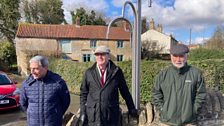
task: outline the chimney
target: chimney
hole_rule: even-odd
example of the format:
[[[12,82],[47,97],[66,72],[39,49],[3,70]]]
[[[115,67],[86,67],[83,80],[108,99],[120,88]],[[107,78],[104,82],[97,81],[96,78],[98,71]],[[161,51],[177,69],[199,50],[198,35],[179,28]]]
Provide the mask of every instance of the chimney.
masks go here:
[[[123,21],[123,24],[122,22],[124,30],[126,31],[130,31],[130,26],[128,22],[127,21]]]
[[[162,24],[158,24],[157,29],[157,31],[162,33],[163,28],[162,30]]]
[[[80,17],[76,17],[76,26],[80,26]]]
[[[155,31],[155,23],[152,17],[152,21],[151,19],[149,26],[149,30],[154,29]]]

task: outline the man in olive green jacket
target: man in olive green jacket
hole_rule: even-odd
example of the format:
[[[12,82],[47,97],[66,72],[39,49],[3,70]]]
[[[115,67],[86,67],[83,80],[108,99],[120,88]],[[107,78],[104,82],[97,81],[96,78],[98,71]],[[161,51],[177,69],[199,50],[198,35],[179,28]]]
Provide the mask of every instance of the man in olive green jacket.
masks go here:
[[[201,105],[205,101],[206,91],[203,77],[202,72],[198,69],[194,67],[187,64],[187,54],[189,50],[187,46],[182,44],[173,45],[170,50],[172,66],[169,67],[161,71],[156,77],[154,85],[152,94],[153,98],[153,103],[158,111],[160,112],[160,116],[161,126],[183,126],[187,125],[188,126],[193,125],[196,120],[196,116]]]

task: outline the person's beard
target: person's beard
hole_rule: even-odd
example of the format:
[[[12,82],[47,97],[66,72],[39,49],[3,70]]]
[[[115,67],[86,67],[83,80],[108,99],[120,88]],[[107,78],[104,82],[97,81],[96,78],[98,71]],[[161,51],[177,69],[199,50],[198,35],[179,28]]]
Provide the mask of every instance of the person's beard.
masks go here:
[[[185,63],[186,62],[179,62],[177,63],[173,63],[173,65],[179,69],[183,67],[184,67]]]

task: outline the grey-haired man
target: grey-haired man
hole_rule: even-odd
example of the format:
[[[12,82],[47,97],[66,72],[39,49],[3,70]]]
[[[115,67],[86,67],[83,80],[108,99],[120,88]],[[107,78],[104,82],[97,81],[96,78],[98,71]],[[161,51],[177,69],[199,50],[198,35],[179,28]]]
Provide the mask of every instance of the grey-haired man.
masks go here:
[[[80,90],[81,90],[80,98],[81,114],[81,120],[85,120],[83,119],[87,116],[88,126],[118,126],[119,122],[119,91],[126,102],[129,112],[133,117],[137,117],[137,110],[136,110],[131,96],[124,77],[122,70],[117,66],[110,60],[110,49],[105,46],[100,46],[96,48],[94,53],[96,57],[96,63],[85,72]]]
[[[48,60],[46,57],[38,55],[30,59],[29,64],[30,62],[30,67],[31,73],[28,77],[23,83],[22,88],[20,100],[20,102],[22,109],[26,112],[27,116],[27,125],[30,126],[62,126],[62,119],[63,115],[69,106],[70,102],[70,95],[67,87],[65,82],[59,75],[54,73],[49,70],[48,69]]]
[[[156,108],[160,113],[161,126],[186,126],[184,125],[190,126],[195,125],[194,123],[196,119],[196,115],[198,114],[198,111],[202,104],[205,100],[206,93],[204,81],[201,70],[187,64],[187,54],[189,50],[187,46],[182,44],[171,46],[171,50],[170,50],[172,66],[169,67],[161,71],[157,76],[155,80],[153,89],[152,94],[153,98],[153,102]]]

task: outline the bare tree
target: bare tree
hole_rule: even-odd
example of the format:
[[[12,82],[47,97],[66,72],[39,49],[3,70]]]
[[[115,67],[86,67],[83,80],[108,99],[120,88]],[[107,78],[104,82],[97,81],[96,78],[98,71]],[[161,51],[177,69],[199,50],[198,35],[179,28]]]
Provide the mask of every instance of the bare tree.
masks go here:
[[[154,58],[162,58],[159,52],[160,52],[162,51],[164,47],[162,47],[158,45],[158,41],[152,40],[144,40],[146,41],[142,41],[141,54],[141,59],[145,59],[148,60]]]
[[[223,49],[224,47],[224,30],[223,26],[218,26],[216,29],[216,30],[211,38],[206,42],[206,46],[211,49]]]

